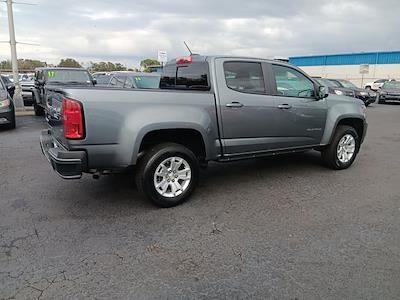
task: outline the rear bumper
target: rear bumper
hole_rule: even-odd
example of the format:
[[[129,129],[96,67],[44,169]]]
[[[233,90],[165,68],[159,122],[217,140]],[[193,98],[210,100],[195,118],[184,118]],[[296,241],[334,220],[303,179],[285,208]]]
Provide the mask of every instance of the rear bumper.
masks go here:
[[[87,166],[87,156],[85,151],[70,151],[66,149],[61,145],[57,142],[48,130],[44,130],[41,134],[40,139],[40,144],[42,152],[58,175],[64,179],[78,179],[82,177],[82,173],[86,170]]]
[[[391,102],[400,102],[400,96],[396,96],[389,95],[382,97],[381,95],[380,100]]]

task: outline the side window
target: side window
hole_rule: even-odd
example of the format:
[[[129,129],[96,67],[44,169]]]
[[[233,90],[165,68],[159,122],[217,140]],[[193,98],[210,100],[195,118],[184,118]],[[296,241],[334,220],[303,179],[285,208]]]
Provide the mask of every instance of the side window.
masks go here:
[[[111,79],[110,84],[111,86],[116,87],[123,88],[125,83],[126,77],[124,76],[115,76]]]
[[[178,65],[176,64],[168,65],[163,69],[163,73],[160,80],[159,87],[164,89],[195,90],[200,90],[205,91],[210,90],[209,77],[209,71],[207,62],[195,62],[185,65]]]
[[[205,90],[209,89],[207,74],[208,74],[208,69],[206,64],[202,63],[193,63],[186,66],[177,66],[176,88],[191,89],[196,89]]]
[[[126,82],[125,80],[124,88],[132,88],[136,87],[134,85],[133,78],[131,77],[127,77]]]
[[[37,81],[38,80],[42,79],[42,71],[37,71],[35,75]]]
[[[233,90],[245,93],[259,93],[263,94],[266,92],[263,74],[261,63],[251,62],[224,62],[224,71],[226,83],[229,88]]]
[[[298,71],[289,67],[278,65],[273,65],[272,67],[274,72],[277,89],[277,95],[291,97],[314,98],[315,94],[314,85],[312,81],[304,75]]]

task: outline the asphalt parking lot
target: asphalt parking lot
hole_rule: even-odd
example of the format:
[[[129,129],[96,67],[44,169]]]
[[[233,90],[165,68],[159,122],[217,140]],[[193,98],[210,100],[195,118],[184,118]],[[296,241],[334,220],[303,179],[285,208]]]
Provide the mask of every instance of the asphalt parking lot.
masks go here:
[[[38,141],[39,132],[46,127],[45,120],[31,116],[17,118],[17,130],[0,132],[0,299],[306,299],[400,299],[400,105],[373,105],[368,108],[369,133],[356,162],[348,171],[332,171],[322,166],[317,152],[225,164],[212,164],[202,175],[200,186],[191,201],[172,209],[157,209],[136,192],[131,174],[105,177],[94,181],[89,175],[78,181],[65,181],[55,175],[40,151]]]

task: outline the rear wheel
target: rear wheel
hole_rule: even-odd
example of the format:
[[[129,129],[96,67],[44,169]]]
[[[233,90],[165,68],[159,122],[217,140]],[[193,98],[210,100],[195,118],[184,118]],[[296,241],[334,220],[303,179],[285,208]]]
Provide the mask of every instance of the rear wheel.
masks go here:
[[[353,127],[346,125],[339,125],[335,133],[333,138],[332,143],[322,150],[322,157],[327,166],[333,169],[338,170],[345,169],[351,166],[355,159],[358,153],[360,146],[360,139],[356,131]]]
[[[199,163],[195,155],[187,148],[181,145],[173,143],[165,143],[153,147],[142,157],[138,164],[138,168],[136,172],[136,182],[138,189],[142,192],[156,205],[160,207],[172,207],[180,204],[187,200],[197,186],[199,174]]]

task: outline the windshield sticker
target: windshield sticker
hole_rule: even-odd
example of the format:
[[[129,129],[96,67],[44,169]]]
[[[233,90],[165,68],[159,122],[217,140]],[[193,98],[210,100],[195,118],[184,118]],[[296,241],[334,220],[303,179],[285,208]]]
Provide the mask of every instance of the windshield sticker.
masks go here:
[[[135,81],[141,81],[141,77],[135,77]]]
[[[48,71],[48,78],[52,78],[56,76],[56,72],[54,71]]]

